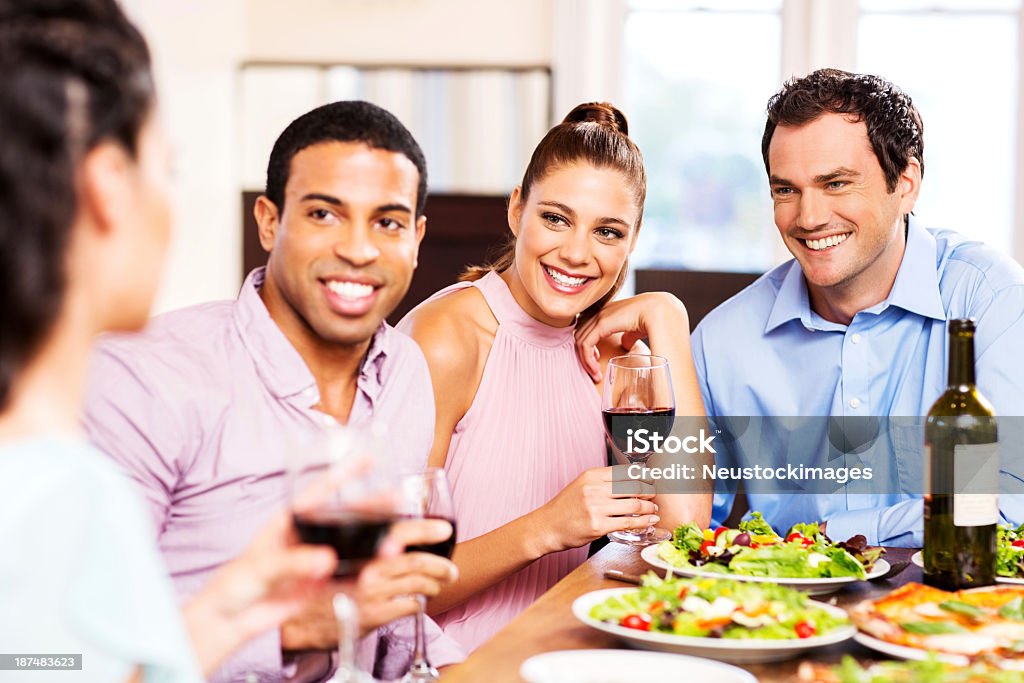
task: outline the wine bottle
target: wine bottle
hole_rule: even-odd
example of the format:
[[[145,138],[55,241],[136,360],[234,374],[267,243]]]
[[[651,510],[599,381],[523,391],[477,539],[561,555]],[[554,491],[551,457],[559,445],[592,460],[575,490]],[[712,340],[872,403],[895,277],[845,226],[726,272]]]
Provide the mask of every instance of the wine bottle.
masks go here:
[[[948,387],[930,409],[926,420],[923,477],[924,510],[924,582],[945,591],[993,584],[995,576],[998,508],[999,460],[996,420],[992,406],[975,387],[974,320],[949,320]]]

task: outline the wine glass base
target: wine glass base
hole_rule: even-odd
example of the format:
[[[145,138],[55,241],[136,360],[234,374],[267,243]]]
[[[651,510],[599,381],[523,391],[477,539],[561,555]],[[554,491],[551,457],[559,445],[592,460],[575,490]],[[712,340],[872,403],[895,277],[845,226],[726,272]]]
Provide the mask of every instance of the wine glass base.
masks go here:
[[[610,541],[640,547],[651,545],[662,542],[671,538],[671,534],[666,531],[658,529],[654,529],[648,532],[647,530],[638,532],[622,531],[611,532],[607,536]]]
[[[333,677],[326,682],[328,683],[379,683],[375,678],[365,671],[348,670],[338,670]]]
[[[423,667],[414,665],[405,675],[399,683],[429,683],[441,679],[438,670],[426,663]]]

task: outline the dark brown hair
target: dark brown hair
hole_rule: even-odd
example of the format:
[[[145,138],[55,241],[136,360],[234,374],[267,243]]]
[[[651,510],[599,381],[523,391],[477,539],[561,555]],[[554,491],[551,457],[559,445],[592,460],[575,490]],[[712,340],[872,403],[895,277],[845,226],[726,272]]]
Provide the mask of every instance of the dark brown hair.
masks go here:
[[[592,102],[578,105],[557,125],[549,130],[533,152],[520,186],[521,201],[525,203],[532,186],[557,168],[583,161],[599,168],[612,168],[622,173],[633,185],[636,204],[639,212],[635,228],[640,226],[646,194],[646,175],[639,147],[628,136],[628,123],[622,112],[609,103]],[[471,281],[479,279],[491,271],[504,272],[515,262],[515,239],[513,235],[488,265],[468,267],[459,278],[463,281]],[[581,314],[580,321],[591,317],[613,298],[623,283],[628,267],[627,259],[610,291]]]
[[[923,122],[910,97],[895,85],[878,76],[852,73],[836,69],[820,69],[802,78],[795,78],[786,82],[781,90],[770,99],[767,108],[767,120],[762,140],[762,154],[766,170],[770,176],[768,150],[776,126],[801,126],[826,113],[844,114],[865,123],[870,144],[885,176],[887,188],[890,193],[895,190],[900,175],[906,168],[911,158],[916,158],[924,172],[923,145]]]
[[[0,239],[0,409],[8,403],[13,382],[55,324],[64,297],[66,281],[65,254],[78,204],[74,175],[85,155],[98,145],[112,140],[134,157],[139,133],[153,106],[154,94],[148,46],[114,0],[0,0],[0,71],[3,75],[4,94],[0,99]]]

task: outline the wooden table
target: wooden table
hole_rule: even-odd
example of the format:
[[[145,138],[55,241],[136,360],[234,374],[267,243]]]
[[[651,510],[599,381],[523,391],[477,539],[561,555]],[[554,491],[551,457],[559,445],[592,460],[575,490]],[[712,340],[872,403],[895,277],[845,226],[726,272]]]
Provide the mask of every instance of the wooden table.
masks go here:
[[[613,636],[594,630],[577,621],[571,612],[571,604],[577,597],[593,590],[626,586],[627,584],[602,578],[607,569],[617,569],[627,573],[641,574],[651,568],[640,558],[638,549],[612,542],[557,584],[461,664],[446,670],[443,676],[444,683],[519,683],[523,681],[518,672],[522,662],[534,655],[549,651],[571,649],[621,648],[625,645]],[[815,651],[812,656],[779,663],[742,665],[764,683],[795,681],[798,664],[806,659],[837,663],[846,652],[861,658],[878,659],[882,657],[851,640]],[[921,580],[921,569],[911,564],[902,573],[889,579],[858,583],[831,595],[817,597],[843,607],[883,594],[907,582]],[[885,557],[892,564],[907,561],[913,549],[889,549]]]

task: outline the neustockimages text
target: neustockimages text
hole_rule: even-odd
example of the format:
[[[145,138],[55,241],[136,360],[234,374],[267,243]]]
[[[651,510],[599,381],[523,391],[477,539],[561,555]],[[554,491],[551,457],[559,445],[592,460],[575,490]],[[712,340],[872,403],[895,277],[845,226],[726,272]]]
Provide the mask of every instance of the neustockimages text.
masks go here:
[[[698,469],[697,465],[674,464],[664,467],[649,467],[636,463],[627,468],[627,477],[636,480],[692,480],[696,479],[713,480],[752,480],[809,481],[813,480],[834,481],[842,485],[852,480],[871,480],[873,475],[871,467],[810,467],[802,465],[790,465],[771,467],[759,465],[747,467],[725,467],[710,465],[703,465]]]

